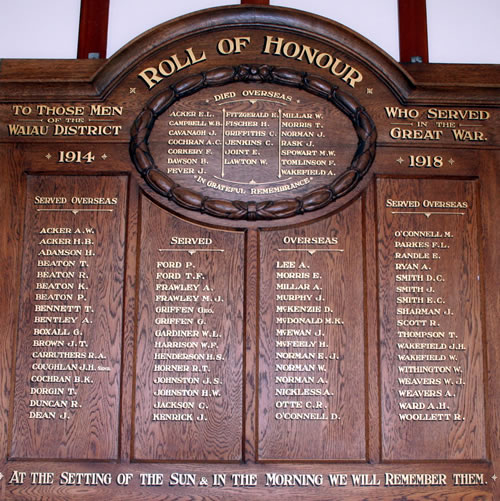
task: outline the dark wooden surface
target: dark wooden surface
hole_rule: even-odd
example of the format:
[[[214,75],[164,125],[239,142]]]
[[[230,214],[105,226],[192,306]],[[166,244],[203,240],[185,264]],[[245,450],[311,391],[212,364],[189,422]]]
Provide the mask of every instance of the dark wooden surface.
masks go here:
[[[334,216],[308,226],[261,233],[259,242],[261,258],[259,263],[261,280],[260,292],[259,361],[259,460],[345,460],[362,461],[366,459],[366,435],[367,400],[365,384],[365,322],[363,276],[363,255],[365,250],[358,239],[362,231],[362,199],[357,199],[353,204]],[[336,244],[288,243],[282,240],[293,238],[303,239],[326,236],[336,240]],[[292,312],[295,306],[314,308],[313,312]],[[281,344],[289,341],[307,343],[306,348]],[[315,417],[307,420],[299,416],[311,414]],[[300,336],[290,335],[291,331],[301,331]],[[279,393],[290,389],[290,397]],[[294,392],[299,392],[300,397],[294,397]],[[308,320],[322,323],[304,323]],[[294,301],[289,296],[299,296]]]
[[[242,457],[243,417],[243,317],[244,305],[243,288],[244,278],[243,233],[217,231],[195,227],[167,214],[144,197],[141,202],[140,272],[139,301],[135,370],[134,457],[136,461],[166,460],[189,461],[239,461]],[[171,238],[194,238],[211,239],[211,244],[171,244]],[[171,421],[151,420],[153,415],[185,415],[190,421]],[[172,360],[157,358],[163,354],[187,354],[198,358]],[[183,409],[154,407],[169,402],[180,404],[186,402],[194,407]],[[188,348],[173,348],[157,347],[157,343],[192,343]],[[167,392],[189,390],[189,396],[161,395],[162,389]],[[185,377],[191,382],[181,383],[161,382],[174,377]],[[172,287],[180,284],[191,286],[191,291],[172,291]],[[173,371],[172,366],[182,366],[182,371]],[[179,301],[167,301],[173,296],[179,297]],[[187,335],[171,335],[183,330]]]
[[[21,301],[16,360],[16,384],[11,439],[10,457],[18,459],[118,459],[119,408],[123,295],[126,197],[126,177],[72,176],[54,182],[54,176],[28,175],[21,288],[25,293]],[[119,205],[109,206],[101,212],[89,210],[89,205],[71,202],[72,197],[81,197],[90,194],[120,199]],[[62,195],[67,199],[65,203],[36,205],[35,197],[57,197]],[[60,384],[30,379],[68,376],[71,381]],[[59,249],[78,254],[65,257],[45,255]],[[76,353],[73,357],[63,360],[50,354],[59,352]],[[70,305],[74,310],[59,312],[43,309]],[[32,414],[45,415],[53,411],[55,418],[31,418]],[[63,395],[43,392],[65,387]],[[46,299],[58,294],[69,296],[66,300]],[[63,407],[38,406],[46,401]],[[66,370],[68,364],[78,364],[78,370]],[[43,322],[55,317],[66,323]],[[65,263],[57,266],[47,266],[55,261]],[[66,233],[47,233],[52,228]],[[79,430],[87,430],[78,440]],[[60,438],[56,441],[50,437],[54,434]],[[57,332],[48,336],[45,331]],[[52,243],[61,239],[63,244]],[[48,289],[52,286],[65,288]]]
[[[474,208],[479,206],[475,182],[466,180],[398,180],[378,179],[379,247],[379,276],[384,276],[387,287],[379,285],[381,338],[381,389],[383,405],[382,422],[383,457],[387,460],[434,460],[487,459],[485,420],[483,338],[480,299],[480,253],[478,247],[478,223]],[[453,200],[466,202],[469,208],[419,208],[415,209],[387,208],[387,199],[404,200]],[[440,371],[423,373],[401,372],[419,365]],[[403,421],[400,416],[414,416],[444,420],[438,422],[418,420]],[[418,364],[410,357],[425,354],[436,357]],[[425,397],[415,396],[415,388],[428,390]],[[416,309],[417,313],[398,313],[397,309]],[[423,337],[402,337],[415,332],[426,333]],[[415,385],[413,379],[426,379],[425,384]],[[421,258],[411,259],[405,255],[418,253]],[[399,247],[418,243],[421,247]],[[406,288],[417,287],[415,292]]]
[[[393,499],[494,500],[500,496],[500,455],[497,436],[500,428],[498,309],[500,302],[498,266],[499,67],[484,65],[397,65],[371,44],[345,28],[323,19],[277,7],[238,6],[185,17],[154,29],[109,61],[3,61],[0,70],[0,195],[5,207],[0,223],[0,288],[0,319],[3,331],[0,341],[0,490],[5,500],[128,499],[222,499],[389,500]],[[280,221],[225,221],[177,205],[148,187],[131,161],[128,150],[131,126],[151,98],[183,79],[222,66],[235,66],[249,63],[288,67],[320,77],[353,95],[375,122],[378,135],[375,161],[364,179],[346,196],[317,211]],[[99,310],[94,342],[111,357],[114,375],[86,394],[80,426],[24,423],[28,386],[22,386],[31,367],[32,338],[26,337],[33,292],[34,219],[28,201],[32,193],[76,191],[86,186],[92,194],[119,185],[120,201],[119,217],[111,224],[98,219],[99,258],[92,280],[92,294]],[[463,368],[465,385],[450,402],[467,418],[462,422],[400,424],[396,367],[395,328],[396,290],[394,245],[394,217],[383,204],[386,199],[465,199],[472,204],[460,222],[410,215],[405,229],[451,231],[455,236],[436,267],[446,278],[440,294],[456,314],[444,323],[468,346],[455,363]],[[226,300],[205,317],[225,334],[216,348],[228,358],[210,368],[224,379],[222,397],[209,398],[207,426],[149,420],[154,406],[153,353],[168,350],[154,347],[155,269],[159,251],[176,232],[188,237],[209,237],[224,251],[224,257],[185,256],[177,260],[204,268],[208,282]],[[346,357],[327,366],[333,397],[322,397],[321,404],[339,407],[343,420],[280,423],[272,417],[276,409],[276,308],[289,302],[277,300],[275,263],[285,261],[277,250],[284,235],[311,236],[318,232],[338,234],[342,255],[306,254],[307,265],[325,275],[321,280],[333,307],[345,323],[329,331],[332,350]],[[363,72],[363,81],[353,88],[324,69],[292,58],[261,53],[267,34],[333,54]],[[190,46],[197,54],[206,51],[207,60],[177,72],[150,91],[136,75],[175,53],[181,58]],[[323,484],[316,487],[266,487],[266,474],[322,474]],[[54,135],[55,125],[97,125],[89,120],[106,119],[120,130],[115,135]],[[339,113],[331,115],[328,129],[340,128],[336,148],[350,157],[357,143],[351,124]],[[386,485],[386,474],[446,474],[446,485]],[[63,472],[110,473],[111,485],[65,485]],[[85,107],[81,123],[66,120],[71,116],[37,115],[36,105]],[[215,50],[219,39],[248,35],[253,42],[240,54],[224,55]],[[394,139],[393,129],[443,131],[440,140]],[[91,151],[96,159],[90,164],[58,163],[59,151]],[[48,125],[48,135],[12,135],[9,126]],[[159,120],[153,155],[166,158],[161,136],[170,130]],[[455,140],[452,129],[483,132],[484,141]],[[112,117],[90,115],[91,104],[124,108]],[[256,487],[233,486],[231,474],[257,475]],[[488,112],[486,120],[452,119],[450,112]],[[33,484],[31,472],[54,472],[54,482],[44,485]],[[454,485],[453,474],[473,473],[475,485]],[[162,486],[146,486],[141,474],[163,474]],[[330,486],[328,474],[347,474],[346,487]],[[176,486],[174,473],[191,474],[195,485]],[[382,481],[380,486],[354,486],[351,475],[364,474],[365,483]],[[438,161],[439,166],[409,167],[415,157]],[[226,475],[226,487],[213,487],[214,474]],[[117,478],[127,472],[133,475],[128,486],[118,486]],[[15,105],[31,106],[32,115],[15,114]],[[428,118],[429,110],[441,110],[445,119]],[[321,108],[321,98],[311,97],[311,108]],[[16,482],[13,472],[26,472],[26,480]],[[288,352],[316,352],[312,349],[288,347]],[[62,226],[63,216],[57,216],[50,225]],[[397,115],[411,109],[415,119]],[[295,249],[286,260],[299,261]],[[201,93],[184,98],[195,101]]]

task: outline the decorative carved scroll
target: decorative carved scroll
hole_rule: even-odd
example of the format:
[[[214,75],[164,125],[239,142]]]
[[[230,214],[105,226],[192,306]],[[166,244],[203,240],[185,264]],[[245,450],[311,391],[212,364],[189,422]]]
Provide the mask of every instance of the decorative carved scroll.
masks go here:
[[[375,157],[376,141],[377,134],[375,126],[370,116],[354,97],[325,80],[313,75],[286,68],[278,68],[267,65],[240,65],[235,67],[220,67],[188,77],[174,84],[151,99],[136,119],[131,130],[130,155],[137,169],[153,190],[184,208],[217,217],[235,220],[270,220],[290,217],[322,208],[350,192],[368,171]],[[159,169],[150,151],[149,138],[157,119],[178,100],[208,87],[221,86],[238,82],[270,83],[298,88],[320,97],[331,103],[349,118],[352,123],[358,139],[356,151],[350,165],[332,182],[309,192],[300,197],[263,201],[227,200],[207,197],[200,193],[180,185]]]

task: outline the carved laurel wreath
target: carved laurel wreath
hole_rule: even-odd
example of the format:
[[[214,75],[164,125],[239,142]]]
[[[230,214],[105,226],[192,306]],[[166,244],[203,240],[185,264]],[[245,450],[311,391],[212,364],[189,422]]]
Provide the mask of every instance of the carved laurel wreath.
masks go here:
[[[217,217],[235,220],[269,220],[290,217],[322,208],[351,191],[366,173],[374,160],[376,145],[376,128],[371,118],[354,97],[326,81],[316,76],[286,68],[278,68],[266,65],[241,65],[234,67],[220,67],[184,79],[174,84],[151,99],[135,120],[131,130],[130,155],[137,169],[151,188],[184,208]],[[300,197],[265,201],[226,200],[207,197],[193,190],[184,187],[178,184],[158,168],[150,152],[148,141],[156,120],[177,100],[205,88],[225,85],[237,82],[271,83],[303,89],[332,103],[350,119],[358,137],[358,145],[350,166],[330,184],[315,189]]]

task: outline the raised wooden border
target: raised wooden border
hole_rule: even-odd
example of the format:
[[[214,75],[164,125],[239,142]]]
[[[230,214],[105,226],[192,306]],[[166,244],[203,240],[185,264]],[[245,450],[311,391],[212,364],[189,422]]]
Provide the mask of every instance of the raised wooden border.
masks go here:
[[[181,37],[187,37],[196,33],[210,31],[223,24],[229,28],[233,27],[244,28],[258,25],[284,29],[291,33],[308,35],[313,32],[316,38],[327,41],[349,56],[366,64],[369,70],[386,85],[402,104],[451,105],[470,104],[498,106],[498,83],[500,79],[500,65],[456,65],[452,64],[432,65],[433,71],[430,77],[425,64],[401,66],[370,42],[344,26],[319,16],[312,15],[298,15],[298,11],[279,7],[241,5],[230,8],[213,8],[182,17],[154,28],[132,44],[127,45],[109,60],[81,60],[77,62],[65,60],[47,61],[47,65],[40,64],[39,60],[4,60],[0,69],[0,93],[12,101],[31,100],[55,101],[64,99],[68,92],[68,83],[71,83],[72,100],[87,100],[104,99],[124,77],[123,69],[138,64],[152,52]],[[45,86],[37,85],[44,80]]]

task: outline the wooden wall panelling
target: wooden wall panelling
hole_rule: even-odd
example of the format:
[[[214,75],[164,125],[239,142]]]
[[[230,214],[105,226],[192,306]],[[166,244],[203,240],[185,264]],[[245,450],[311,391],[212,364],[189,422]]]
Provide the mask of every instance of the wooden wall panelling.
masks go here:
[[[134,460],[221,461],[237,461],[242,459],[243,427],[243,375],[244,307],[243,288],[244,284],[243,235],[233,232],[219,232],[192,226],[157,208],[144,197],[141,202],[141,213],[139,301],[138,311],[134,429]],[[224,266],[225,273],[217,273]]]
[[[1,198],[12,210],[7,211],[1,221],[2,228],[0,240],[1,259],[3,271],[0,276],[2,291],[9,292],[1,295],[2,306],[0,310],[4,332],[0,338],[1,348],[1,367],[4,375],[0,392],[2,413],[0,414],[3,439],[0,446],[2,458],[8,458],[9,421],[11,417],[8,411],[12,406],[14,385],[13,378],[13,360],[16,343],[19,300],[20,277],[22,258],[21,246],[24,220],[25,180],[19,168],[24,159],[23,148],[13,145],[0,149],[0,163],[3,167],[0,172],[1,180],[0,184]],[[8,164],[11,168],[5,168]]]
[[[113,177],[62,177],[29,175],[27,181],[26,219],[23,240],[23,264],[19,328],[16,359],[16,387],[14,399],[13,427],[10,455],[14,458],[118,459],[119,376],[121,363],[122,309],[121,289],[124,276],[124,262],[126,198],[126,178]],[[77,429],[86,429],[88,433],[77,438]],[[61,438],[58,442],[50,438],[53,432]],[[97,198],[106,205],[96,209]]]
[[[4,61],[0,73],[0,133],[1,189],[7,201],[1,240],[2,284],[13,292],[0,298],[6,335],[1,342],[2,405],[1,426],[3,452],[0,486],[4,499],[169,499],[188,497],[200,499],[327,499],[469,498],[494,499],[499,496],[497,435],[499,428],[496,319],[498,310],[496,225],[498,177],[498,68],[494,66],[445,65],[399,65],[349,30],[323,19],[277,7],[238,6],[194,14],[157,27],[109,61]],[[121,243],[99,258],[102,265],[93,278],[94,298],[110,298],[99,315],[98,343],[114,338],[109,348],[115,367],[109,393],[89,396],[109,413],[94,412],[88,423],[109,422],[104,440],[90,440],[92,425],[67,436],[57,427],[68,448],[55,438],[18,433],[20,420],[30,405],[21,379],[31,370],[30,352],[72,348],[28,346],[25,336],[35,310],[28,279],[33,273],[33,249],[41,246],[24,207],[27,195],[43,189],[48,180],[58,180],[52,191],[99,191],[95,184],[120,184],[120,224],[101,224],[107,240]],[[463,371],[464,386],[442,400],[450,409],[418,408],[439,402],[447,386],[416,384],[412,395],[397,383],[402,365],[418,368],[440,365]],[[192,377],[194,365],[208,365],[209,378],[223,380],[221,397],[200,383],[196,399],[155,393],[155,372],[174,378]],[[409,341],[399,347],[397,319],[425,319],[429,317],[457,334],[458,351],[432,341]],[[157,318],[202,320],[224,334],[212,349],[187,336],[155,335]],[[323,321],[334,318],[322,347],[293,332],[297,318]],[[231,164],[224,164],[233,176],[220,176],[220,144],[206,142],[225,138],[218,130],[222,106],[230,113]],[[281,160],[277,145],[286,150],[288,177],[311,182],[277,191],[267,173]],[[450,248],[433,248],[441,260],[401,254],[394,242],[431,244],[439,240]],[[398,415],[463,413],[466,421],[402,422]],[[155,291],[157,285],[209,285],[213,309],[193,291]],[[351,85],[325,66],[337,58],[364,77]],[[419,278],[395,281],[398,274],[444,276],[431,292],[418,292]],[[253,222],[250,217],[269,215],[285,196],[295,208],[292,217],[276,217]],[[153,421],[153,414],[203,413],[208,421]],[[397,308],[450,308],[455,315],[402,314]],[[310,291],[285,288],[320,284],[329,301],[309,300]],[[314,211],[309,203],[329,194],[324,185],[334,186],[337,199]],[[139,75],[147,68],[163,77],[151,89]],[[298,419],[299,413],[320,416],[332,407],[341,419]],[[250,38],[240,52],[224,53],[234,37]],[[429,211],[466,211],[453,225],[444,214],[425,215]],[[414,238],[395,236],[395,226],[425,233]],[[202,258],[192,245],[226,252]],[[294,368],[315,365],[310,382]],[[227,207],[240,209],[244,219],[223,217]],[[190,48],[201,61],[181,68]],[[331,168],[324,177],[314,163],[326,158]],[[358,149],[376,155],[367,162],[354,158]],[[165,343],[192,341],[198,345],[154,345],[160,336]],[[187,278],[189,262],[205,277]],[[453,238],[432,238],[426,232],[452,232]],[[279,140],[279,109],[288,114]],[[364,164],[364,177],[351,184],[355,170]],[[158,249],[181,250],[167,261]],[[69,228],[58,215],[48,227]],[[114,286],[102,277],[111,262]],[[173,381],[160,389],[191,389]],[[308,396],[304,390],[323,388],[329,393]],[[210,239],[171,243],[172,237]],[[321,378],[318,368],[326,356],[326,378]],[[273,37],[273,51],[264,52],[267,36]],[[136,167],[156,180],[148,186]],[[416,207],[425,200],[440,202],[434,207]],[[209,409],[188,409],[190,403],[204,403]],[[342,175],[348,194],[338,191]],[[292,55],[295,50],[306,50],[301,60]],[[217,204],[218,218],[211,215],[212,202]],[[281,330],[277,317],[290,319]],[[66,247],[60,235],[54,249]],[[339,238],[337,245],[317,237]],[[156,403],[183,407],[155,408]],[[279,412],[293,419],[275,419]],[[386,206],[389,198],[401,206]],[[467,207],[452,206],[466,199]],[[443,298],[444,307],[431,302]],[[14,453],[8,458],[9,439]]]
[[[480,261],[477,221],[479,204],[476,194],[476,185],[473,181],[408,179],[396,180],[378,179],[379,249],[379,275],[387,286],[379,285],[381,306],[380,317],[381,336],[382,447],[384,460],[487,460],[485,437],[484,394],[481,306],[478,280]],[[400,207],[400,200],[409,201],[408,207]]]

